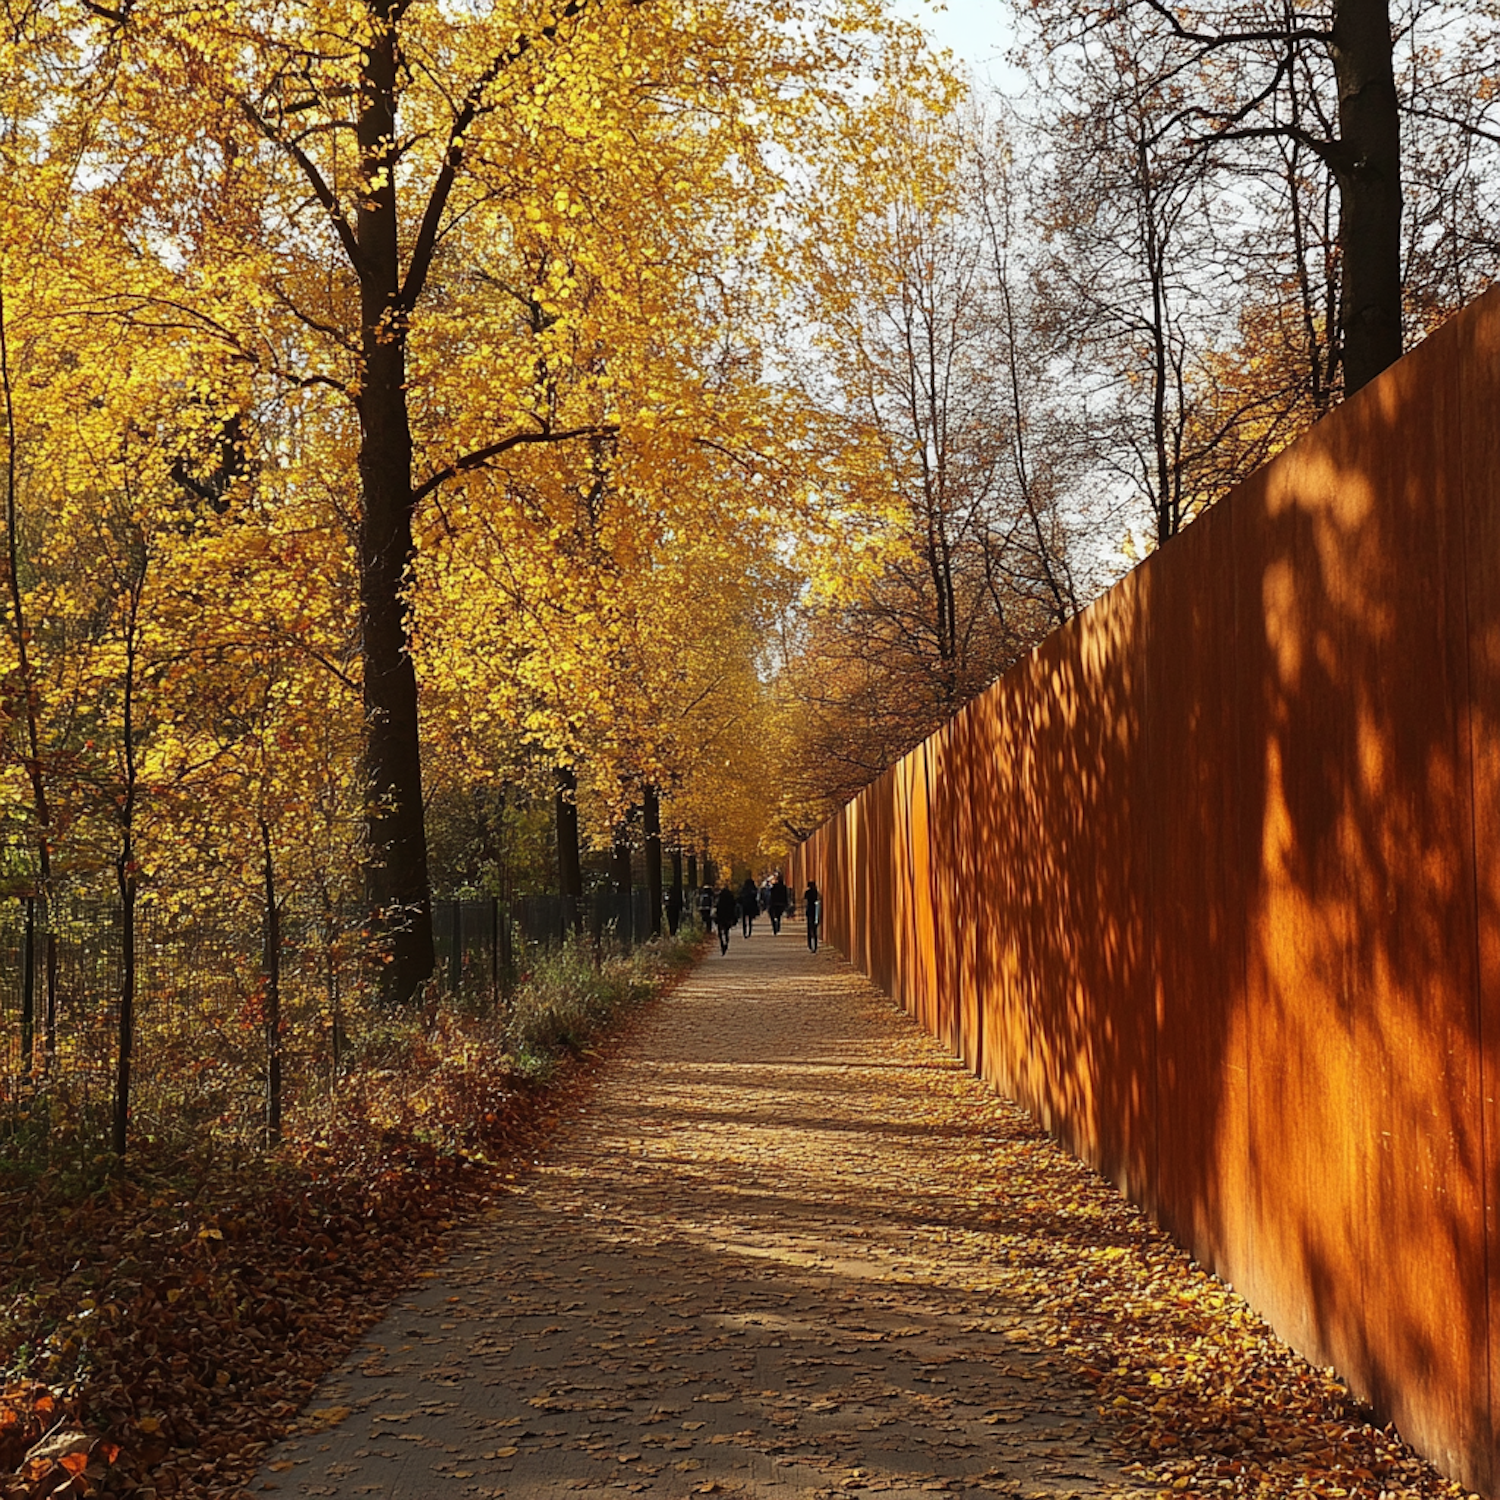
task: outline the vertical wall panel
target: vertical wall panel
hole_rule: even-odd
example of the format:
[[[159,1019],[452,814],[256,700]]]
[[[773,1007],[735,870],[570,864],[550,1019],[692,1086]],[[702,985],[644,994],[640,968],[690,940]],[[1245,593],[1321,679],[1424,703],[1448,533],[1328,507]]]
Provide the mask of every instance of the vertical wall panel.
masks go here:
[[[1466,739],[1468,696],[1460,429],[1461,371],[1441,336],[1399,366],[1326,435],[1325,448],[1346,492],[1366,486],[1369,505],[1354,535],[1349,573],[1356,583],[1344,607],[1353,617],[1341,679],[1358,706],[1358,760],[1344,795],[1356,945],[1351,965],[1364,1201],[1360,1262],[1364,1285],[1363,1317],[1342,1335],[1334,1358],[1365,1379],[1369,1396],[1448,1471],[1487,1441],[1486,1379],[1483,1184],[1471,790]]]
[[[1474,856],[1477,908],[1480,1008],[1481,1110],[1485,1203],[1489,1365],[1485,1391],[1489,1415],[1489,1470],[1473,1482],[1486,1484],[1488,1494],[1500,1493],[1500,1254],[1500,1014],[1500,421],[1500,308],[1492,295],[1478,304],[1483,316],[1464,319],[1465,346],[1457,361],[1463,388],[1458,427],[1465,497],[1465,547],[1470,686],[1468,724],[1474,807]]]
[[[1229,509],[1219,507],[1170,543],[1170,565],[1155,570],[1147,672],[1148,730],[1144,747],[1147,819],[1151,831],[1149,888],[1153,915],[1153,993],[1158,1022],[1156,1112],[1159,1136],[1155,1210],[1163,1223],[1195,1256],[1239,1279],[1248,1268],[1252,1226],[1242,1207],[1248,1195],[1248,1040],[1242,1018],[1245,961],[1244,892],[1236,799],[1243,789],[1236,734],[1237,660],[1232,526]]]

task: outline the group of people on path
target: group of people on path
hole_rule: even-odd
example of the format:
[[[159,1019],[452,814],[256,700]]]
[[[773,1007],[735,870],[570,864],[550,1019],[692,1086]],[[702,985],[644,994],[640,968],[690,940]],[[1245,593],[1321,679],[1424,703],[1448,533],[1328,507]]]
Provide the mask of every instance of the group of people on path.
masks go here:
[[[737,892],[727,883],[716,895],[711,886],[703,885],[698,896],[699,914],[705,928],[717,927],[721,955],[727,955],[730,934],[737,920],[744,938],[752,937],[755,919],[764,912],[770,919],[773,935],[779,935],[782,921],[789,913],[795,914],[794,895],[779,871],[760,886],[748,875]],[[815,882],[809,881],[803,900],[809,949],[816,952],[821,921],[821,899]]]

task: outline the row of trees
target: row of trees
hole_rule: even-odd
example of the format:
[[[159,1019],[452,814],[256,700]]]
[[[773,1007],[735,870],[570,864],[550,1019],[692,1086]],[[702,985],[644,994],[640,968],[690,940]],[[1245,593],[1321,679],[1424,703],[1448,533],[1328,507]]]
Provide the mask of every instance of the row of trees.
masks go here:
[[[1041,0],[1024,13],[1037,96],[1001,105],[969,95],[876,0],[769,7],[747,0],[520,0],[459,11],[424,0],[218,0],[187,9],[153,0],[47,0],[6,14],[0,42],[0,368],[4,395],[5,847],[13,889],[111,884],[128,918],[137,900],[236,903],[271,926],[294,899],[369,944],[387,1000],[410,998],[432,972],[432,821],[445,884],[482,877],[498,809],[550,807],[559,884],[577,895],[583,847],[621,851],[659,826],[669,845],[745,856],[805,831],[1089,598],[1139,526],[1154,546],[1488,280],[1496,260],[1485,20],[1423,0],[1392,27],[1381,0],[1334,0],[1327,13],[1251,0],[1195,8]],[[129,1070],[129,977],[120,1046],[122,1098]]]
[[[832,251],[814,255],[809,321],[819,329],[836,405],[884,451],[886,547],[855,598],[817,599],[793,620],[782,690],[800,709],[801,745],[780,813],[790,835],[802,835],[1142,552],[1164,543],[1197,514],[1491,282],[1500,266],[1494,14],[1437,0],[1329,0],[1322,3],[1035,0],[1012,10],[1032,88],[1016,99],[973,99],[941,119],[877,102],[864,129],[887,155],[901,190],[870,199],[836,167],[819,182]],[[878,251],[850,260],[843,248],[854,241]]]
[[[869,462],[775,366],[808,229],[789,181],[803,162],[859,157],[845,123],[875,71],[939,106],[951,85],[877,3],[847,0],[786,15],[748,0],[568,0],[455,9],[420,0],[179,5],[56,0],[7,13],[0,60],[0,365],[4,388],[6,861],[13,891],[112,887],[125,917],[115,1146],[123,1150],[130,1075],[135,904],[236,907],[272,934],[291,902],[322,912],[330,941],[355,927],[388,1002],[411,998],[433,970],[428,814],[459,844],[506,802],[553,805],[564,894],[578,892],[580,846],[619,847],[645,832],[728,859],[758,846],[779,710],[765,684],[768,640],[802,584],[785,541],[789,529],[844,534],[870,496]]]

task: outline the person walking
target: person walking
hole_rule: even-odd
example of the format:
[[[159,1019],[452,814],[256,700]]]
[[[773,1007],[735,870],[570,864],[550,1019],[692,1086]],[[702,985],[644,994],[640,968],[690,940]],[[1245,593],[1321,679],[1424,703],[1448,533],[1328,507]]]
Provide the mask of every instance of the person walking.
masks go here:
[[[779,935],[782,921],[787,909],[789,893],[782,874],[778,871],[770,889],[768,901],[768,909],[773,935]]]
[[[735,894],[727,884],[719,893],[715,909],[715,917],[718,933],[721,955],[726,955],[729,944],[730,932],[735,921],[737,904]]]
[[[817,952],[822,913],[822,901],[816,883],[810,880],[803,895],[803,903],[806,922],[807,944],[810,951]]]
[[[753,925],[759,910],[759,892],[752,877],[747,875],[739,893],[742,934],[747,939],[753,934]]]
[[[714,924],[714,914],[715,896],[712,887],[708,884],[703,884],[700,889],[697,898],[697,906],[701,923],[706,933],[712,929]]]

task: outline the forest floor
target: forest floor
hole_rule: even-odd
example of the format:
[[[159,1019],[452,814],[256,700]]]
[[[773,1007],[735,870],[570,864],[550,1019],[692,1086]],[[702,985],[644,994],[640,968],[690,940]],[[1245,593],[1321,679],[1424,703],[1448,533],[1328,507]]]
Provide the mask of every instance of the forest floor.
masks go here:
[[[504,1011],[487,1015],[431,1005],[393,1019],[341,1072],[336,1106],[294,1110],[279,1148],[262,1151],[205,1127],[201,1109],[158,1137],[139,1128],[126,1163],[87,1153],[88,1134],[64,1114],[44,1113],[29,1156],[10,1138],[0,1168],[0,1499],[201,1500],[232,1493],[258,1470],[267,1446],[285,1436],[319,1381],[425,1270],[446,1256],[449,1232],[470,1221],[532,1169],[551,1133],[589,1093],[612,1053],[693,964],[692,938],[598,957],[586,946],[551,954],[531,971]]]
[[[296,1434],[269,1452],[247,1495],[554,1498],[599,1488],[669,1500],[704,1494],[797,1500],[862,1490],[909,1496],[940,1492],[1044,1497],[1159,1494],[1395,1497],[1463,1494],[1355,1405],[1341,1385],[1282,1346],[1237,1296],[1201,1270],[1096,1175],[1065,1154],[1022,1111],[979,1084],[834,953],[808,954],[799,923],[773,938],[767,925],[709,958],[633,1030],[514,1189],[450,1235],[447,1250],[312,1397]]]

